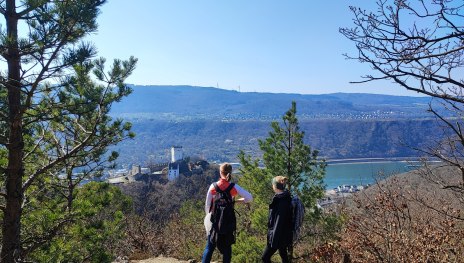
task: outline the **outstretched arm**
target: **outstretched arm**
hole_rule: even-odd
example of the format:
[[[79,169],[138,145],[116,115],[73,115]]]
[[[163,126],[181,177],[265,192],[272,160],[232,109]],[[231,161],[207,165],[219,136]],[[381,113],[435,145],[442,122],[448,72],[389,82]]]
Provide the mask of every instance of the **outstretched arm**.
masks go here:
[[[241,197],[241,198],[235,200],[235,202],[241,202],[248,203],[252,201],[253,199],[252,194],[247,191],[236,184],[235,187],[235,188],[237,191],[238,195],[242,196]]]

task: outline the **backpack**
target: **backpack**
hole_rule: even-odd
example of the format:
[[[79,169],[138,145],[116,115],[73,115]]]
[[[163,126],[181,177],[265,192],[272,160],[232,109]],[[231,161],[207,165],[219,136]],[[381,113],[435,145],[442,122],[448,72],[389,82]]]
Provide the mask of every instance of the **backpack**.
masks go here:
[[[227,243],[234,243],[234,236],[236,229],[236,219],[234,207],[234,202],[232,197],[230,191],[234,186],[236,184],[232,183],[223,191],[218,187],[217,183],[213,183],[216,190],[216,194],[213,200],[213,203],[211,217],[212,226],[210,234],[210,241],[213,243],[217,243],[218,239],[227,236]]]
[[[291,203],[292,203],[292,212],[293,218],[292,216],[293,234],[293,243],[295,243],[298,241],[300,234],[300,229],[303,223],[305,208],[301,200],[297,195],[293,195]]]

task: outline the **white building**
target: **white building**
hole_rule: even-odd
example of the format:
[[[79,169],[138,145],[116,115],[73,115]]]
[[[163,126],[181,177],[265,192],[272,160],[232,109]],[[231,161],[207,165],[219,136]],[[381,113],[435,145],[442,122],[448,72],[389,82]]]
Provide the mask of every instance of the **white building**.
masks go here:
[[[141,172],[141,166],[139,165],[132,165],[131,174],[133,176],[137,175],[135,174],[140,174]]]
[[[170,180],[171,181],[176,179],[179,175],[179,163],[169,163],[168,172],[168,180]]]
[[[172,146],[171,149],[171,162],[175,162],[183,159],[183,153],[182,146]]]

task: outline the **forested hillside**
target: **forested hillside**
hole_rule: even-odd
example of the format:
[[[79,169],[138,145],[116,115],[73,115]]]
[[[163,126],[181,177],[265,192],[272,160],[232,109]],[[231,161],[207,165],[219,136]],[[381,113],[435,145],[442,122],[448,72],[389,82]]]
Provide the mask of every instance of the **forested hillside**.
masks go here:
[[[155,162],[161,162],[169,159],[169,148],[174,145],[182,146],[185,154],[191,156],[197,155],[212,161],[237,161],[238,150],[243,150],[254,156],[259,156],[258,140],[266,137],[270,129],[270,122],[257,120],[241,121],[219,121],[213,120],[175,121],[139,120],[133,122],[133,129],[136,134],[135,139],[125,141],[119,144],[116,149],[120,152],[120,164]],[[427,145],[441,135],[429,132],[436,129],[436,122],[432,120],[304,120],[300,123],[302,130],[306,132],[305,141],[314,148],[320,150],[320,155],[329,159],[348,158],[398,157],[416,156],[418,153],[409,146],[420,147]]]
[[[374,119],[423,118],[429,116],[426,110],[431,98],[421,97],[412,97],[366,94],[350,94],[342,93],[318,95],[312,95],[273,93],[242,92],[206,87],[180,86],[132,86],[133,93],[121,102],[113,106],[111,111],[113,115],[128,118],[167,120],[204,119],[213,120],[261,120],[278,119],[288,108],[292,100],[297,102],[299,119],[319,119],[323,118],[338,119]]]
[[[396,157],[416,156],[417,152],[410,147],[422,147],[441,135],[429,131],[436,125],[427,110],[431,99],[424,97],[412,97],[366,94],[347,94],[343,93],[320,95],[285,94],[265,93],[245,93],[208,87],[176,86],[132,86],[133,93],[112,108],[112,115],[132,122],[136,138],[119,144],[116,149],[120,152],[119,164],[155,162],[163,162],[169,159],[168,149],[174,145],[182,146],[186,155],[193,156],[197,155],[212,161],[237,161],[237,155],[241,149],[254,156],[259,156],[257,140],[266,137],[270,127],[270,122],[279,119],[294,100],[297,104],[297,115],[301,122],[301,128],[305,131],[307,143],[321,151],[320,155],[328,159],[351,158]]]

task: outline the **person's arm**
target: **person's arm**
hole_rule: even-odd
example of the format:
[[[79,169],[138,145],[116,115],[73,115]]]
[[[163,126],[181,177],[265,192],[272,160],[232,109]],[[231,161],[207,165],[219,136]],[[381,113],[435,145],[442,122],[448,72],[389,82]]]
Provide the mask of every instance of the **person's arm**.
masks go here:
[[[235,202],[241,202],[248,203],[252,201],[253,199],[252,194],[247,191],[239,186],[240,185],[235,184],[235,188],[237,191],[238,195],[242,196],[241,197],[241,198],[235,200]]]
[[[211,192],[211,185],[208,189],[205,202],[205,208],[204,206],[205,212],[205,214],[208,214],[210,211],[210,209],[212,201],[213,196]]]

